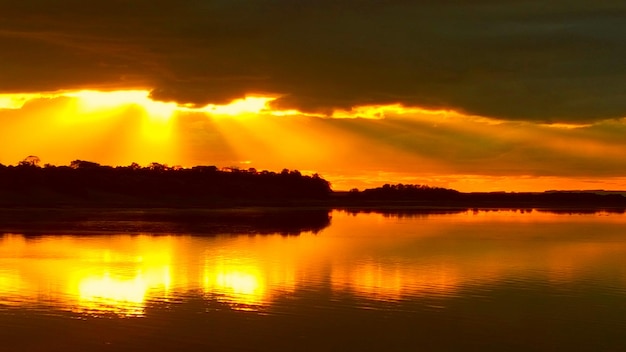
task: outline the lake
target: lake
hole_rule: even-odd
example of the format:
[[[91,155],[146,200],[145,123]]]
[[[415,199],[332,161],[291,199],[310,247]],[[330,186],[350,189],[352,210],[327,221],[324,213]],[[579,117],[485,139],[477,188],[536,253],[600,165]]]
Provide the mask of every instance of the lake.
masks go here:
[[[257,220],[244,227],[212,227],[211,232],[152,231],[125,233],[108,218],[107,231],[60,231],[12,231],[0,235],[0,351],[572,351],[625,351],[626,343],[626,214],[605,212],[573,213],[501,210],[428,213],[352,212],[333,210],[317,227],[308,223],[298,230],[291,215],[289,231],[282,231]]]

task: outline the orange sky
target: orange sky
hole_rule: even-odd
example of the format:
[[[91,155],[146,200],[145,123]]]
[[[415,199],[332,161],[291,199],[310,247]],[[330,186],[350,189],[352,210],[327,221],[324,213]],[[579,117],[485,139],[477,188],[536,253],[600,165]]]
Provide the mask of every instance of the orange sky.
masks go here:
[[[109,0],[73,1],[20,0],[0,2],[0,164],[15,164],[30,154],[40,156],[42,163],[65,164],[80,158],[111,165],[155,162],[186,166],[202,164],[276,170],[287,168],[323,175],[338,189],[373,187],[386,183],[419,183],[467,191],[490,190],[524,191],[554,189],[626,189],[626,20],[626,3],[613,1],[469,1],[394,0],[240,1]]]
[[[468,115],[452,111],[406,108],[400,105],[360,106],[349,111],[338,110],[326,115],[277,110],[269,107],[274,97],[253,96],[243,97],[228,104],[197,107],[153,100],[148,90],[104,91],[81,90],[39,94],[0,94],[0,137],[3,147],[0,151],[0,164],[15,164],[29,155],[37,155],[43,164],[67,165],[74,159],[88,160],[108,165],[128,165],[133,162],[144,165],[155,162],[188,167],[198,165],[265,169],[279,171],[283,168],[297,169],[307,173],[317,172],[332,182],[334,190],[380,186],[385,183],[413,183],[452,188],[464,191],[540,191],[552,189],[626,189],[626,142],[621,137],[626,130],[626,120],[621,119],[581,124],[547,124],[508,121]]]

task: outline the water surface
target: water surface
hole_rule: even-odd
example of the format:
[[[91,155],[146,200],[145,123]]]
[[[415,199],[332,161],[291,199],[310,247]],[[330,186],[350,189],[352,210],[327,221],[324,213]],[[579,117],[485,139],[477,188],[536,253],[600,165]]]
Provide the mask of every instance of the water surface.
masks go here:
[[[0,237],[0,341],[6,351],[167,351],[178,350],[247,351],[559,351],[563,350],[626,351],[626,215],[609,213],[557,214],[547,212],[485,211],[450,214],[412,214],[350,213],[334,210],[330,226],[296,235],[215,233],[158,233],[45,234],[6,233]]]

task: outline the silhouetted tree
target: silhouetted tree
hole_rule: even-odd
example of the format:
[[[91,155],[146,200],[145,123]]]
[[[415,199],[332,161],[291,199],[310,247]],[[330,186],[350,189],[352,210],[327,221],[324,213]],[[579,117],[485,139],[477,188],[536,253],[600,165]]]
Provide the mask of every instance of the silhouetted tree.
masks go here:
[[[156,171],[164,171],[168,169],[167,165],[165,164],[161,164],[156,162],[152,162],[149,166],[148,168],[151,170]]]
[[[20,160],[19,165],[24,166],[38,166],[38,165],[40,162],[40,158],[36,156],[33,155],[29,155],[21,161]]]
[[[70,163],[70,167],[74,169],[95,169],[100,167],[100,164],[93,162],[81,160],[75,160]]]

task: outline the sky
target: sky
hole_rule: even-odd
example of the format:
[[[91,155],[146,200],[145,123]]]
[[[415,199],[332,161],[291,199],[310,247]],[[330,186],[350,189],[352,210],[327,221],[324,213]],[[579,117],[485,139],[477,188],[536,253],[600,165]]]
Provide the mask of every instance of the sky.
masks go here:
[[[156,162],[179,166],[210,165],[279,171],[285,168],[321,174],[338,189],[377,187],[385,183],[417,183],[468,191],[540,191],[552,189],[597,189],[626,190],[626,7],[624,1],[444,0],[184,0],[90,0],[0,0],[0,164],[15,164],[29,155],[37,155],[43,163],[66,165],[77,158],[112,165]]]

